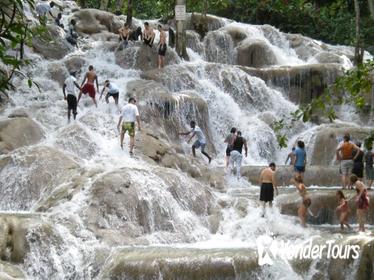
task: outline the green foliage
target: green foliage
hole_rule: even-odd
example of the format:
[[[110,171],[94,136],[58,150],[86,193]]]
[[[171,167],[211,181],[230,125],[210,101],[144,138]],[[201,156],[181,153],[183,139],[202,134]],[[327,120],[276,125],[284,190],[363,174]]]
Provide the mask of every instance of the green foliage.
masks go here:
[[[0,12],[1,16],[0,25],[0,91],[6,93],[7,90],[13,89],[13,86],[11,82],[12,77],[16,73],[24,76],[20,70],[22,66],[26,65],[29,62],[23,58],[23,49],[25,44],[30,44],[33,33],[23,13],[24,5],[27,4],[32,8],[34,8],[34,0],[26,0],[25,2],[21,0],[7,0],[4,4],[0,6]],[[32,86],[32,81],[30,80],[28,84]]]

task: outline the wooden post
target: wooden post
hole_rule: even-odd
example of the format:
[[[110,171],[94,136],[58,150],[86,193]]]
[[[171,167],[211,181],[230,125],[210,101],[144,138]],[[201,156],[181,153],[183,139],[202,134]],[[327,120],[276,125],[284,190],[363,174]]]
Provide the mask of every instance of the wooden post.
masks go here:
[[[175,12],[176,26],[176,51],[179,56],[187,60],[188,60],[188,57],[186,49],[186,15],[185,11],[186,7],[186,0],[176,0]]]

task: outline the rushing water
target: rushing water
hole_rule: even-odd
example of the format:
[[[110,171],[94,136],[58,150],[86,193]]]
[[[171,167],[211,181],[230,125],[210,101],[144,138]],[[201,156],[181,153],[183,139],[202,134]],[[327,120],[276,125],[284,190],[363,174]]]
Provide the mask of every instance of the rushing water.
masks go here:
[[[179,171],[161,171],[140,156],[131,158],[119,148],[117,127],[118,115],[115,105],[100,101],[96,109],[85,96],[79,106],[77,120],[67,125],[66,104],[62,97],[62,89],[50,71],[73,57],[82,57],[96,68],[101,84],[107,77],[121,87],[120,105],[126,104],[128,83],[141,79],[142,71],[133,69],[124,69],[116,64],[115,54],[106,47],[105,43],[87,38],[81,42],[81,47],[58,62],[44,59],[29,50],[28,56],[34,61],[27,71],[41,87],[41,93],[34,88],[30,89],[22,78],[16,78],[17,91],[11,95],[12,102],[0,115],[0,121],[16,108],[25,108],[31,117],[43,128],[45,139],[33,146],[19,149],[11,154],[12,163],[2,169],[0,178],[1,194],[0,209],[14,215],[45,212],[29,230],[27,237],[29,249],[21,267],[28,279],[107,279],[111,272],[125,270],[126,279],[177,279],[177,274],[184,273],[194,279],[208,279],[217,268],[221,276],[215,275],[210,279],[224,279],[224,272],[230,278],[232,268],[236,279],[313,279],[317,264],[312,264],[306,274],[300,275],[289,262],[278,262],[249,273],[251,265],[256,262],[256,240],[259,236],[270,235],[297,243],[324,235],[318,227],[306,229],[299,226],[295,217],[281,215],[277,207],[268,211],[264,218],[258,199],[259,188],[250,184],[243,178],[239,181],[227,175],[224,179],[227,192],[220,193]],[[183,102],[183,94],[191,92],[206,102],[209,114],[207,131],[217,154],[210,168],[223,166],[224,145],[223,140],[230,127],[237,126],[249,141],[249,155],[244,164],[265,164],[270,161],[282,162],[288,151],[278,151],[275,135],[269,121],[281,117],[286,117],[297,108],[280,89],[271,88],[261,79],[251,75],[234,65],[237,58],[237,48],[228,33],[241,31],[247,38],[243,44],[261,42],[267,46],[276,59],[275,68],[284,65],[306,65],[312,62],[320,42],[314,41],[315,46],[305,49],[306,57],[302,58],[290,45],[286,35],[269,26],[252,26],[222,19],[220,29],[209,32],[204,40],[197,44],[199,49],[187,49],[192,61],[169,66],[158,74],[158,79],[174,97]],[[120,182],[127,179],[136,183],[137,197],[143,208],[135,210],[145,217],[138,229],[123,227],[128,221],[116,213],[132,213],[131,205],[118,205],[113,196],[113,207],[122,209],[110,209],[110,199],[102,205],[99,181],[109,177],[116,178],[121,172],[125,172]],[[312,154],[316,125],[299,123],[287,132],[291,143],[300,138],[306,139],[308,154]],[[350,48],[327,46],[342,58],[344,68],[349,66],[347,55],[353,54]],[[48,148],[59,151],[54,162],[45,162],[37,157],[44,153],[49,155]],[[91,210],[98,219],[99,228],[92,230],[93,223],[87,218]],[[192,274],[195,265],[207,268],[202,274]],[[181,109],[179,119],[185,124],[189,122]],[[189,146],[182,141],[182,146],[189,154]],[[110,180],[103,185],[111,192]],[[69,131],[73,131],[79,136],[69,137]],[[80,81],[87,66],[80,70]],[[214,223],[210,219],[217,221],[215,230],[210,229]],[[68,190],[69,196],[63,196]]]

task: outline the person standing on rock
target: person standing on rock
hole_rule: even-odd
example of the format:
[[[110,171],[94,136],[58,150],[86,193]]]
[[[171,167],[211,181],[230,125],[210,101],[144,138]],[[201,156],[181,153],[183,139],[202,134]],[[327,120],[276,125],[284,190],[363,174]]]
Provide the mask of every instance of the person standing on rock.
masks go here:
[[[115,83],[111,82],[108,80],[106,80],[100,96],[99,100],[101,99],[104,92],[107,88],[107,93],[105,97],[105,100],[108,105],[109,101],[109,97],[113,97],[113,98],[115,101],[116,106],[118,107],[119,93],[119,88]]]
[[[372,144],[370,143],[366,143],[366,147],[365,158],[365,174],[367,182],[368,189],[370,190],[372,186],[374,179],[374,173],[373,160],[374,154],[372,151]]]
[[[274,198],[274,188],[276,191],[276,195],[278,195],[278,190],[276,181],[275,176],[276,167],[275,163],[270,163],[268,167],[262,170],[260,175],[259,182],[261,186],[260,195],[260,199],[263,203],[263,212],[262,217],[264,217],[265,213],[266,202],[267,203],[269,203],[269,207],[272,207],[272,202]]]
[[[238,131],[232,146],[232,149],[230,153],[230,161],[232,168],[236,168],[236,174],[238,181],[240,178],[240,171],[242,163],[243,157],[242,152],[243,147],[244,145],[245,155],[246,158],[248,154],[248,150],[247,141],[242,136],[241,131]]]
[[[49,3],[40,3],[36,5],[35,9],[38,15],[40,23],[44,25],[47,23],[47,13],[49,13],[53,19],[55,18],[53,14],[52,13],[52,9],[55,5],[54,1]]]
[[[228,144],[227,145],[226,149],[225,164],[225,168],[227,169],[229,165],[230,161],[230,154],[232,150],[234,141],[235,141],[236,137],[236,133],[237,129],[234,127],[232,127],[230,131],[230,133],[225,139],[224,143]]]
[[[356,145],[350,142],[350,136],[346,134],[343,138],[343,142],[336,150],[336,156],[338,161],[339,159],[340,163],[340,169],[342,181],[342,185],[343,189],[350,186],[350,176],[352,173],[354,159],[355,161],[359,154],[357,151],[360,149],[356,146]],[[353,151],[356,151],[355,157],[354,155]]]
[[[144,24],[143,41],[145,45],[147,45],[152,48],[155,36],[155,33],[152,27],[151,28],[148,22],[145,22]]]
[[[75,87],[80,90],[82,90],[81,89],[77,83],[76,80],[75,76],[75,72],[71,72],[69,77],[65,80],[63,87],[63,90],[64,98],[67,102],[68,106],[68,122],[70,122],[71,111],[73,111],[73,117],[74,121],[76,119],[77,111],[77,99]]]
[[[122,49],[126,49],[127,48],[130,34],[131,31],[127,23],[125,23],[123,27],[120,28],[118,32],[119,32],[120,40],[122,42],[117,49],[118,51],[121,46],[122,46]]]
[[[127,131],[130,137],[130,151],[129,151],[131,156],[133,155],[133,151],[135,143],[135,120],[137,123],[139,132],[141,130],[140,117],[138,109],[136,105],[135,106],[136,102],[135,98],[131,97],[126,105],[122,108],[121,115],[118,122],[117,128],[119,131],[122,123],[122,128],[120,134],[120,145],[122,150],[123,148],[123,143],[125,134]]]
[[[166,34],[161,25],[158,25],[158,29],[160,33],[160,40],[158,48],[158,68],[160,69],[164,67],[164,64],[167,47],[166,40]]]
[[[64,29],[64,26],[61,21],[62,19],[62,13],[58,13],[57,17],[55,18],[55,22],[57,26],[62,27],[60,28]]]
[[[78,103],[79,103],[82,93],[85,94],[89,93],[88,94],[92,99],[96,107],[97,107],[96,97],[96,93],[94,85],[94,82],[96,82],[97,93],[98,91],[99,93],[99,87],[98,78],[95,71],[94,72],[94,68],[91,64],[88,69],[89,70],[85,75],[85,77],[81,85],[82,88],[78,98]],[[85,85],[84,83],[86,82],[87,79],[87,83]]]
[[[363,175],[364,163],[363,164],[364,157],[364,153],[361,148],[361,142],[357,142],[357,146],[359,149],[354,153],[358,153],[358,155],[355,154],[355,161],[354,159],[352,174],[354,174],[359,178],[357,179],[361,180],[363,179]]]
[[[295,150],[294,170],[296,174],[294,175],[300,175],[302,179],[303,177],[307,161],[307,157],[305,149],[305,145],[303,141],[299,140],[297,143],[297,147]]]
[[[365,227],[366,217],[369,206],[369,198],[368,196],[366,187],[362,181],[358,180],[357,176],[355,175],[351,175],[350,180],[351,184],[356,187],[357,197],[356,195],[357,215],[357,221],[359,225],[359,227],[358,231],[362,231],[363,232],[365,231]]]
[[[179,135],[186,135],[192,134],[190,138],[187,142],[190,143],[193,137],[197,136],[198,139],[196,140],[192,146],[192,152],[194,157],[196,157],[196,149],[201,148],[201,153],[208,158],[209,164],[210,164],[212,159],[205,151],[206,144],[206,140],[205,136],[202,131],[200,127],[197,126],[195,121],[191,121],[190,124],[190,128],[191,126],[192,130],[187,132],[179,133]]]

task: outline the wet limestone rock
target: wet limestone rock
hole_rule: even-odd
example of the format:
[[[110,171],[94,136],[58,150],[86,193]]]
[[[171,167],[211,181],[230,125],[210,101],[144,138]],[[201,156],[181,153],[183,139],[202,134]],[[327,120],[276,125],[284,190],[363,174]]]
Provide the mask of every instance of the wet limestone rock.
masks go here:
[[[34,50],[42,55],[47,59],[61,59],[71,51],[73,50],[73,47],[66,41],[64,31],[56,25],[47,25],[47,32],[40,35],[34,36],[32,40],[32,45]]]
[[[74,155],[75,157],[85,159],[90,159],[95,153],[98,148],[95,142],[93,142],[87,132],[81,125],[77,124],[72,124],[62,130],[58,135],[56,142],[57,146],[63,150],[68,152]]]
[[[205,16],[200,13],[190,13],[192,14],[187,14],[186,25],[186,29],[189,30],[194,30],[201,33],[201,31],[213,31],[225,26],[225,21],[221,18],[211,15],[208,14]]]
[[[67,58],[64,62],[65,66],[69,72],[78,71],[79,71],[89,62],[82,56],[75,55]]]
[[[0,113],[3,110],[9,101],[9,97],[3,93],[1,91],[0,94]]]
[[[14,110],[8,115],[8,118],[28,118],[29,116],[28,112],[26,108],[18,108]]]
[[[69,183],[72,179],[74,175],[78,173],[78,164],[70,158],[64,153],[50,147],[40,146],[36,147],[19,149],[5,156],[0,159],[0,184],[2,187],[0,190],[0,198],[1,196],[0,207],[1,210],[10,210],[14,211],[21,210],[29,210],[37,206],[38,201],[43,197],[48,197],[59,185]]]
[[[91,34],[99,33],[103,31],[108,31],[113,33],[117,33],[120,27],[122,27],[124,22],[123,18],[116,16],[110,12],[94,9],[81,9],[74,13],[72,17],[77,21],[76,28],[77,31],[82,33]]]
[[[277,60],[276,56],[267,44],[263,41],[254,41],[251,39],[246,39],[238,45],[237,50],[237,64],[239,65],[253,67],[258,68],[266,66],[269,66],[277,64]]]
[[[198,227],[202,220],[207,224],[206,217],[212,201],[212,197],[203,186],[174,170],[164,171],[158,168],[153,172],[137,169],[122,168],[99,177],[93,184],[90,190],[90,205],[82,214],[89,229],[93,231],[97,237],[109,244],[145,244],[149,243],[143,235],[150,234],[155,234],[163,237],[164,242],[192,242],[191,227]],[[195,212],[193,216],[181,218],[181,211]]]
[[[59,86],[62,88],[65,81],[69,76],[69,73],[65,66],[61,63],[59,62],[55,62],[53,63],[49,63],[48,66],[47,76],[52,80],[58,82]]]
[[[28,118],[22,117],[17,117],[0,121],[0,155],[21,147],[38,143],[44,136],[43,131],[39,125],[32,120]]]
[[[331,125],[322,125],[319,130],[315,134],[314,147],[318,147],[313,150],[311,156],[310,161],[312,165],[332,165],[335,161],[335,152],[339,142],[338,139],[342,137],[346,132],[350,133],[352,141],[359,141],[364,143],[364,139],[368,137],[372,131],[371,129],[362,127],[355,127],[347,125],[341,124],[333,124]]]
[[[310,209],[317,216],[315,217],[308,216],[309,223],[318,224],[339,224],[339,220],[335,212],[337,205],[336,194],[336,190],[309,190],[308,193],[312,201]],[[290,193],[283,193],[276,198],[276,202],[279,206],[282,214],[297,216],[297,209],[301,202],[299,194],[295,191],[290,191]],[[356,213],[356,206],[355,199],[349,200],[349,205],[351,212],[349,219],[349,223],[357,224]],[[374,207],[370,207],[368,211],[367,220],[367,224],[374,224]],[[346,190],[344,193],[348,199],[356,197],[356,191],[352,190]],[[373,201],[374,197],[374,192],[369,192],[370,201]]]

